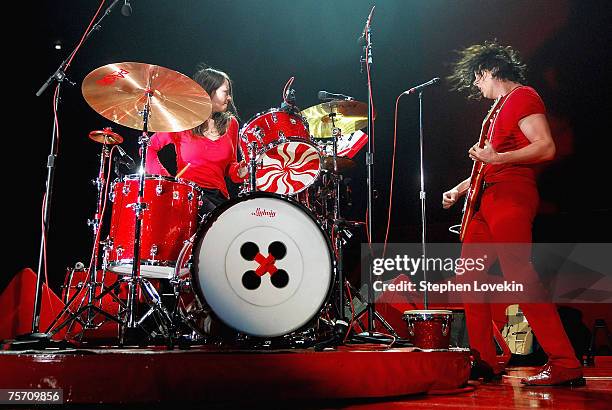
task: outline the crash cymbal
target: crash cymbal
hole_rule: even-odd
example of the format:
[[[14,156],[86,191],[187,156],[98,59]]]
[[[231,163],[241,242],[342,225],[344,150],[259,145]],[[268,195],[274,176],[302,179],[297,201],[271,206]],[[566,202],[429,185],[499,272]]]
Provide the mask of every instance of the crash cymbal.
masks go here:
[[[201,86],[187,76],[172,70],[159,66],[134,62],[122,62],[99,67],[88,74],[82,82],[82,93],[88,104],[97,112],[112,122],[141,131],[144,127],[142,114],[148,96],[150,96],[150,112],[147,130],[154,132],[176,132],[194,128],[210,117],[212,108],[210,97]]]
[[[90,132],[88,136],[93,141],[109,145],[119,144],[123,142],[123,138],[116,133],[112,131],[110,127],[107,127],[102,130],[95,130]]]
[[[338,172],[342,172],[346,171],[355,167],[355,161],[347,157],[337,157],[337,162]],[[324,156],[322,163],[322,168],[330,171],[334,171],[334,164],[332,156]]]
[[[367,126],[368,116],[367,114],[368,108],[366,103],[356,101],[334,100],[329,102],[325,102],[308,108],[302,111],[301,115],[307,119],[311,135],[317,138],[327,138],[331,137],[333,128],[332,121],[330,114],[335,114],[334,119],[336,127],[340,128],[344,135],[352,133]]]

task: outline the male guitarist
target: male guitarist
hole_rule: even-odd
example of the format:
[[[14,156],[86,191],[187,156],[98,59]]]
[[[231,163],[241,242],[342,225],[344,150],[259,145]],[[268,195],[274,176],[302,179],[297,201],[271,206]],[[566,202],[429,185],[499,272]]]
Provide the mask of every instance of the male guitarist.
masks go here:
[[[535,180],[534,164],[551,160],[555,153],[555,146],[546,117],[543,101],[534,89],[524,85],[526,66],[519,60],[518,53],[509,46],[503,46],[494,41],[468,47],[460,52],[460,57],[453,67],[453,72],[449,79],[457,91],[468,90],[472,99],[482,97],[497,101],[485,120],[480,141],[469,149],[468,155],[475,163],[473,175],[443,194],[442,203],[445,210],[455,204],[460,196],[468,194],[461,233],[463,243],[532,243],[532,222],[537,210],[539,198]],[[581,366],[566,335],[555,307],[552,303],[528,303],[520,305],[539,342],[548,356],[548,362],[536,375],[520,380],[524,385],[581,385],[585,384]],[[490,305],[483,303],[465,303],[465,313],[471,347],[480,353],[480,369],[486,369],[490,376],[500,375],[503,370],[496,360]],[[537,282],[537,275],[530,262],[530,245],[517,252],[516,247],[499,246],[496,257],[489,256],[487,263],[492,264],[498,259],[505,278],[512,280],[514,275],[531,278],[533,282]],[[468,247],[464,246],[464,257]]]

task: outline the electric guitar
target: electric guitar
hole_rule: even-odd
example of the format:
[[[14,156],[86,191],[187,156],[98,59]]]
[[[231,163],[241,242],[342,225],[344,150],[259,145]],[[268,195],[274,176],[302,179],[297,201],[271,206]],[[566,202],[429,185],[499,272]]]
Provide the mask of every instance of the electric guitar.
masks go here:
[[[484,175],[482,173],[485,163],[475,160],[472,169],[470,179],[470,185],[467,192],[463,208],[463,214],[459,231],[460,241],[463,241],[467,227],[473,216],[476,210],[476,205],[482,189]],[[498,97],[494,102],[491,108],[484,119],[482,124],[478,146],[482,149],[489,138],[489,134],[498,112],[500,111],[501,107],[498,107],[502,98]]]

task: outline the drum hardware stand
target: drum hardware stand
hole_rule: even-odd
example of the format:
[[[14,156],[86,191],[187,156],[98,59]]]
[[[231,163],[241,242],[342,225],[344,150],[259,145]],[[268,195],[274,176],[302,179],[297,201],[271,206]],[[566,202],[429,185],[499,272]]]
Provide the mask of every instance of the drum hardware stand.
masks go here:
[[[151,98],[153,94],[149,78],[149,83],[145,91],[146,95],[146,101],[142,112],[143,122],[143,130],[138,142],[141,148],[139,175],[139,187],[137,201],[133,206],[135,217],[135,226],[133,259],[131,275],[120,279],[113,287],[118,286],[121,281],[128,282],[128,293],[125,311],[125,318],[121,323],[119,341],[120,345],[140,340],[138,329],[145,330],[142,326],[143,321],[152,314],[156,313],[156,321],[164,337],[168,339],[168,344],[172,345],[171,329],[173,329],[171,316],[162,304],[160,297],[151,283],[140,275],[140,253],[143,212],[147,209],[147,203],[143,202],[147,151],[150,139],[148,135],[148,122],[150,114]],[[141,289],[149,306],[149,310],[137,322],[136,315],[138,289]],[[149,332],[149,337],[153,335]]]
[[[373,182],[373,171],[374,157],[372,131],[373,120],[372,111],[373,113],[372,100],[371,69],[373,61],[372,54],[371,21],[375,6],[373,6],[366,21],[366,24],[363,33],[365,44],[363,48],[364,55],[360,58],[362,73],[364,65],[367,73],[368,103],[368,121],[367,132],[368,136],[366,157],[367,179],[367,207],[368,213],[367,222],[368,241],[370,244],[373,233],[372,223],[373,215],[373,199],[374,195]],[[370,301],[367,303],[368,321],[366,336],[371,337],[383,336],[374,332],[374,318],[382,319],[381,315],[376,313],[374,298],[372,287],[373,281],[373,274],[370,263],[370,268],[368,274],[367,288]],[[384,323],[383,319],[380,323]]]
[[[99,258],[99,230],[101,225],[102,211],[104,204],[104,190],[106,186],[105,171],[106,167],[106,163],[110,156],[110,152],[108,144],[105,139],[102,146],[102,150],[100,156],[100,165],[97,178],[91,182],[97,187],[98,193],[96,211],[93,219],[88,220],[88,225],[92,227],[93,231],[93,242],[94,250],[88,272],[87,280],[85,284],[86,289],[86,297],[84,294],[81,303],[75,313],[70,312],[69,317],[62,322],[59,326],[54,327],[61,317],[70,310],[71,305],[80,293],[80,289],[74,293],[65,306],[47,329],[47,332],[51,337],[64,327],[69,325],[69,333],[75,322],[79,323],[82,327],[79,341],[81,341],[85,331],[99,328],[104,322],[97,324],[94,323],[95,314],[102,314],[106,319],[121,323],[118,318],[105,311],[99,306],[96,305],[95,301],[100,301],[104,295],[109,294],[122,306],[123,302],[118,298],[114,292],[104,292],[100,295],[96,297],[96,291],[98,287],[104,288],[104,281],[106,273],[106,257],[103,262],[101,282],[98,282],[96,277]],[[82,321],[81,316],[87,311],[86,319]],[[107,252],[107,243],[104,243],[105,255]],[[83,305],[85,298],[87,299],[87,304]]]
[[[341,135],[341,129],[336,127],[335,122],[336,113],[332,112],[328,115],[332,123],[332,148],[333,170],[332,174],[333,198],[333,206],[331,230],[331,239],[336,252],[334,252],[336,273],[338,297],[336,308],[337,319],[330,323],[333,333],[331,337],[315,344],[315,351],[319,351],[344,344],[344,339],[346,334],[349,329],[349,324],[346,319],[345,314],[345,308],[343,262],[343,247],[346,242],[352,235],[349,231],[345,232],[347,224],[342,220],[340,210],[340,192],[341,186],[340,182],[342,177],[338,172],[337,153],[337,142]]]
[[[340,207],[340,182],[341,176],[338,172],[337,153],[337,142],[341,135],[341,129],[336,126],[335,121],[336,113],[332,111],[329,115],[332,122],[332,145],[333,171],[333,184],[335,196],[333,206],[333,214],[332,233],[331,238],[334,243],[336,251],[336,266],[338,285],[338,309],[339,319],[344,322],[345,321],[344,310],[345,303],[344,296],[343,253],[343,244],[342,231],[344,227],[341,222]]]
[[[172,286],[175,299],[174,305],[171,311],[171,321],[174,325],[174,331],[180,331],[178,324],[181,323],[185,325],[201,340],[205,341],[207,337],[202,331],[195,326],[180,308],[180,294],[182,289],[190,287],[191,280],[189,278],[185,279],[181,279],[181,271],[187,251],[193,246],[197,233],[184,241],[183,247],[179,253],[173,275],[172,276],[169,281],[171,286]],[[181,334],[176,337],[180,338]]]
[[[257,151],[257,142],[249,142],[248,145],[249,160],[248,165],[248,172],[249,176],[248,183],[248,191],[253,192],[257,191],[256,175],[257,165],[257,161],[256,157]]]
[[[359,290],[349,283],[348,285],[351,290],[351,294],[361,303],[366,307],[360,312],[356,312],[354,320],[355,321],[359,322],[362,327],[364,327],[362,321],[361,323],[360,317],[368,311],[367,306],[369,302],[365,301]],[[375,311],[374,313],[375,317],[389,333],[391,335],[397,338],[400,337],[394,329],[383,317],[379,312]],[[365,332],[354,336],[355,338],[365,340],[370,336],[368,332]],[[379,333],[375,333],[375,337],[387,337]]]
[[[44,347],[48,345],[52,342],[48,334],[40,332],[40,320],[44,262],[45,239],[48,235],[50,224],[50,206],[52,198],[55,172],[55,163],[59,153],[56,145],[57,133],[57,121],[54,121],[51,136],[50,152],[47,158],[47,175],[45,193],[43,199],[43,220],[38,263],[34,303],[32,318],[31,333],[19,335],[11,345],[15,347],[21,346],[40,345]],[[60,92],[62,83],[66,81],[71,85],[76,85],[66,76],[66,71],[69,66],[68,62],[72,60],[79,48],[75,48],[60,64],[58,67],[49,77],[36,93],[37,97],[41,96],[53,81],[57,81],[57,86],[53,104],[54,106],[54,111],[57,115],[60,98]],[[85,35],[80,45],[82,45],[90,36],[93,32],[101,29],[101,21],[109,14],[119,1],[116,0],[108,6],[104,13]]]

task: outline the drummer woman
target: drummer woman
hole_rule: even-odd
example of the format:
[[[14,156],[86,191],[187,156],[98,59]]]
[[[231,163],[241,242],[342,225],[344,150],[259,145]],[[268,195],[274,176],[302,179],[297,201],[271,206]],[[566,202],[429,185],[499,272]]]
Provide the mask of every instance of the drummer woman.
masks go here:
[[[180,132],[158,132],[152,135],[147,153],[146,164],[146,173],[170,176],[169,172],[160,162],[158,152],[167,145],[174,144],[176,155],[176,163],[180,178],[194,182],[203,189],[203,205],[201,211],[207,213],[229,198],[225,176],[229,176],[234,183],[242,182],[246,176],[247,170],[245,164],[236,162],[236,152],[238,141],[238,128],[237,111],[233,101],[232,90],[232,81],[226,73],[210,67],[203,67],[196,72],[193,78],[211,97],[212,109],[212,116],[196,128]]]

